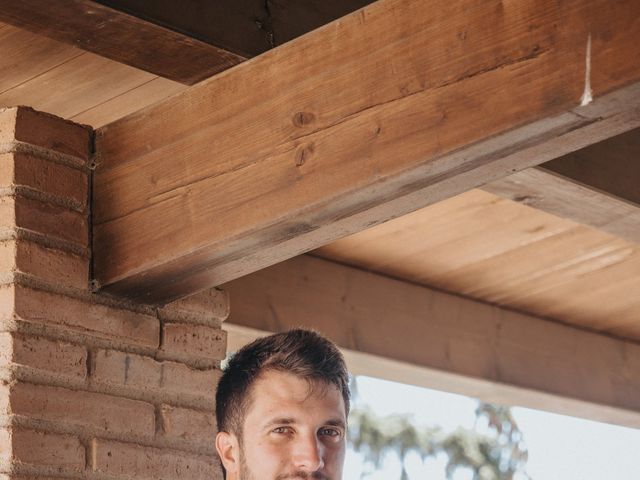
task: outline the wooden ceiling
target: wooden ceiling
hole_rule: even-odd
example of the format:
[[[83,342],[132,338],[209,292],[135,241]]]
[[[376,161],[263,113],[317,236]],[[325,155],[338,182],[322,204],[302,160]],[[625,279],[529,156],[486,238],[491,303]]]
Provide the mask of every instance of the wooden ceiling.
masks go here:
[[[108,59],[97,55],[0,22],[0,103],[0,107],[24,105],[95,127],[102,126],[187,88],[181,84]]]
[[[480,190],[473,190],[343,239],[319,249],[314,253],[320,256],[398,278],[456,293],[497,305],[619,336],[640,340],[640,245]]]
[[[338,241],[314,251],[316,255],[377,272],[574,325],[640,341],[640,245],[480,190],[473,190],[463,194]],[[184,85],[6,24],[0,25],[0,106],[26,105],[96,127],[103,126],[186,89]]]

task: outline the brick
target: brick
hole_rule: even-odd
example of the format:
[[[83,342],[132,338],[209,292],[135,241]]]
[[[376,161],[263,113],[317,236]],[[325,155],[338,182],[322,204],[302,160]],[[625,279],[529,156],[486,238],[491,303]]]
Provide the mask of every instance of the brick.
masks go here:
[[[12,108],[0,108],[0,143],[9,143],[15,140],[16,121],[18,108],[14,107]]]
[[[161,319],[172,321],[186,321],[198,323],[211,322],[218,324],[229,316],[229,298],[227,292],[217,288],[213,288],[170,303],[159,309],[159,315]]]
[[[226,332],[218,328],[199,325],[172,323],[165,323],[163,327],[162,350],[168,353],[201,357],[209,359],[220,360],[224,358],[226,354]]]
[[[0,428],[0,469],[5,470],[10,470],[10,467],[12,455],[12,450],[11,433],[8,428]]]
[[[222,372],[218,369],[196,370],[182,364],[171,362],[165,362],[163,381],[163,386],[167,389],[209,397],[214,402],[217,385]]]
[[[11,414],[10,403],[10,389],[9,385],[5,384],[0,384],[0,417],[6,417]],[[4,348],[4,345],[0,345],[0,348]]]
[[[25,153],[18,152],[0,155],[0,186],[23,186],[47,194],[54,195],[75,204],[77,208],[82,209],[86,207],[88,199],[88,177],[87,173],[78,168],[73,167]]]
[[[188,454],[183,452],[141,446],[98,439],[93,439],[91,446],[92,470],[107,475],[126,478],[134,478],[138,480],[174,480],[178,478],[193,480],[212,480],[222,478],[218,460],[214,456],[209,457]]]
[[[12,461],[19,464],[27,464],[56,469],[61,472],[79,472],[85,469],[85,450],[79,439],[74,436],[35,431],[17,428],[13,428],[11,432]]]
[[[22,197],[22,195],[0,197],[0,228],[11,229],[20,228],[32,231],[54,239],[70,242],[84,249],[88,247],[88,221],[87,216],[65,208]]]
[[[205,412],[184,408],[167,405],[162,405],[160,409],[160,413],[163,436],[170,439],[177,440],[181,440],[206,446],[211,446],[214,444],[216,432],[216,422],[215,415],[210,412]]]
[[[218,369],[202,370],[194,369],[180,363],[166,361],[160,362],[145,356],[110,350],[99,350],[94,353],[92,376],[92,380],[99,382],[145,389],[154,389],[181,394],[189,394],[208,397],[213,401],[218,380],[221,373]]]
[[[15,250],[16,254],[15,263],[16,270],[39,278],[56,285],[88,290],[89,280],[89,261],[86,257],[72,253],[50,248],[25,240],[17,240]]]
[[[14,334],[11,339],[13,353],[11,361],[16,364],[83,380],[86,376],[87,350],[83,347],[62,342],[18,334]]]
[[[119,385],[139,387],[140,388],[160,388],[162,381],[162,364],[149,357],[121,352],[112,350],[99,350],[94,353],[92,373],[92,380]]]
[[[87,215],[63,207],[16,195],[15,197],[3,197],[0,202],[8,204],[8,208],[13,208],[15,212],[15,226],[57,239],[70,242],[84,248],[88,248],[88,219]]]
[[[16,215],[15,202],[13,198],[9,196],[0,197],[0,228],[4,229],[15,228],[16,226]]]
[[[120,434],[150,437],[155,433],[155,409],[153,405],[140,401],[89,392],[72,390],[56,387],[19,383],[12,387],[10,403],[13,414],[26,416],[35,419],[45,420],[62,423],[68,426],[75,426],[96,429],[114,434]]]
[[[12,240],[6,241],[0,241],[0,273],[8,272],[12,272],[16,270],[17,256],[17,246],[16,242]]]
[[[6,188],[11,186],[15,184],[15,173],[14,168],[15,164],[14,159],[14,153],[6,153],[4,154],[0,154],[0,188]]]
[[[57,285],[87,290],[89,282],[89,260],[85,257],[53,248],[49,248],[27,240],[12,240],[0,241],[0,272],[20,271]]]
[[[2,332],[0,335],[0,367],[4,367],[8,365],[12,362],[13,356],[13,341],[12,334],[7,332]]]
[[[107,306],[22,286],[15,286],[15,315],[19,318],[32,322],[62,326],[74,331],[98,337],[111,339],[130,344],[157,348],[159,341],[159,321],[152,316]]]
[[[15,285],[11,284],[0,286],[0,321],[9,321],[14,318],[15,306]]]
[[[15,140],[33,145],[59,153],[76,157],[80,160],[87,161],[91,152],[91,129],[45,113],[39,112],[27,107],[15,107],[0,110],[0,143],[10,142]]]

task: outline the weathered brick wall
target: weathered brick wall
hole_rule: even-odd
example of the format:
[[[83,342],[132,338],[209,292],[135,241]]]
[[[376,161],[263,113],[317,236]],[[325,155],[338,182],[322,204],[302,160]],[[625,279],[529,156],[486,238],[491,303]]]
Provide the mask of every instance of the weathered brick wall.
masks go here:
[[[0,110],[0,479],[45,479],[62,478],[97,479],[221,479],[213,443],[215,432],[214,399],[220,361],[225,355],[226,339],[220,325],[228,313],[228,299],[222,291],[213,290],[162,308],[130,303],[89,292],[89,232],[88,211],[91,132],[85,128],[26,108]]]

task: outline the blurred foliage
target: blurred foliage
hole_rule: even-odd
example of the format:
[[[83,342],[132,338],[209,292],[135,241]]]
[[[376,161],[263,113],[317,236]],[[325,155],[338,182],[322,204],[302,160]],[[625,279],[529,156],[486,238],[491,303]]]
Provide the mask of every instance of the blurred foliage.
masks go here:
[[[379,469],[386,455],[395,453],[401,461],[402,467],[400,480],[410,480],[405,467],[405,461],[409,453],[416,452],[423,460],[444,453],[448,459],[446,470],[447,478],[452,479],[458,468],[465,468],[473,473],[473,480],[505,480],[528,479],[525,470],[527,459],[527,451],[523,437],[508,407],[479,403],[476,412],[476,421],[474,430],[460,428],[453,432],[448,433],[437,427],[426,427],[416,425],[411,415],[403,414],[381,417],[365,407],[354,407],[349,420],[349,439],[353,449],[364,456],[365,461]]]

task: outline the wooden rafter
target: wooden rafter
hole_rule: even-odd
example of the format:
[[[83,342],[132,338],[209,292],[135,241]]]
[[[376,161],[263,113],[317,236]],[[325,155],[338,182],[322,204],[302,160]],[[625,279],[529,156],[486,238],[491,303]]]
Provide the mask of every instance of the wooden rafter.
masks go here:
[[[547,163],[535,168],[522,171],[484,186],[484,190],[580,223],[586,224],[640,244],[640,147],[640,129],[635,129]]]
[[[224,287],[231,297],[231,315],[227,323],[230,334],[230,351],[234,350],[236,336],[247,333],[246,328],[267,332],[275,332],[294,327],[318,328],[348,351],[352,371],[477,397],[490,402],[521,405],[640,428],[640,345],[503,309],[309,256],[301,256],[229,283]]]
[[[26,0],[22,1],[0,0],[0,20],[19,27],[181,83],[191,85],[310,31],[366,5],[373,0],[287,0],[271,3],[260,0],[247,0],[239,3],[235,0],[185,0],[178,2],[171,0],[158,0],[151,2],[143,0],[73,0],[61,2],[38,0]]]
[[[241,62],[246,58],[218,47],[103,5],[91,0],[70,0],[60,1],[38,0],[0,0],[0,21],[64,42],[108,58],[184,84],[193,84]]]
[[[98,283],[113,293],[162,302],[236,278],[359,230],[531,166],[536,165],[638,126],[640,68],[633,61],[640,38],[640,3],[628,0],[612,4],[604,0],[555,2],[526,1],[506,6],[503,2],[450,2],[426,0],[383,0],[198,85],[177,96],[98,130],[96,139],[97,165],[94,187],[94,235],[95,273]],[[590,92],[596,99],[588,106],[580,107],[581,98],[586,103]]]
[[[640,189],[638,184],[640,180],[640,127],[625,133],[598,143],[540,166],[542,169],[590,188],[610,195],[633,204],[640,206]]]
[[[182,0],[178,2],[174,0],[97,0],[101,3],[121,11],[129,12],[136,16],[181,32],[210,44],[215,45],[248,58],[262,53],[358,9],[372,2],[372,0],[241,0]]]

